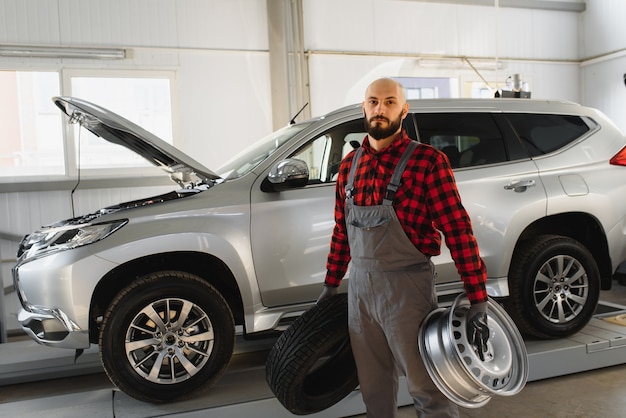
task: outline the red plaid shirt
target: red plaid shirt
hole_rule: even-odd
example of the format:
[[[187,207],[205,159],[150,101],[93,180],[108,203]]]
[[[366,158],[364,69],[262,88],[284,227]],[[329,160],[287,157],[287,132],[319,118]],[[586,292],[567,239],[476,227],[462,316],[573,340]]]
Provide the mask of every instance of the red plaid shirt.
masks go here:
[[[404,231],[419,251],[428,256],[440,255],[441,238],[438,229],[444,233],[446,243],[464,284],[469,300],[473,303],[486,301],[486,268],[479,254],[477,243],[473,235],[470,219],[460,200],[452,170],[445,154],[428,145],[420,144],[408,164],[402,176],[402,180],[393,200],[393,205]],[[386,189],[395,168],[410,140],[403,130],[390,146],[377,153],[369,144],[367,135],[362,145],[363,149],[355,175],[353,195],[355,205],[368,206],[382,204]],[[353,156],[354,150],[341,162],[336,188],[336,200],[334,213],[336,222],[331,240],[325,283],[330,286],[338,285],[347,271],[350,255],[345,219],[345,188]]]

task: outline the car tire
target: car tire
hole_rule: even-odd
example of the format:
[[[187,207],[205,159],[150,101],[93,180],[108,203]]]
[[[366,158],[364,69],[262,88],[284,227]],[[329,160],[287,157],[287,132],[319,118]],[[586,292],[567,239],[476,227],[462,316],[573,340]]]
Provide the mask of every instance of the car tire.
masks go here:
[[[315,413],[330,407],[344,398],[358,386],[358,379],[348,333],[347,306],[347,294],[338,294],[321,302],[305,312],[279,337],[268,355],[266,366],[266,379],[269,386],[282,405],[293,414],[304,415]]]
[[[600,292],[600,273],[592,254],[579,242],[568,237],[552,235],[546,235],[527,241],[516,250],[511,266],[509,277],[510,296],[505,305],[509,313],[516,323],[521,333],[545,339],[567,337],[581,330],[591,319],[597,306]]]
[[[234,320],[227,303],[215,288],[197,276],[188,273],[175,271],[163,271],[149,274],[137,280],[119,292],[104,314],[99,338],[100,356],[105,371],[114,385],[130,396],[142,401],[160,403],[188,398],[200,391],[205,391],[222,376],[232,356],[234,345]]]

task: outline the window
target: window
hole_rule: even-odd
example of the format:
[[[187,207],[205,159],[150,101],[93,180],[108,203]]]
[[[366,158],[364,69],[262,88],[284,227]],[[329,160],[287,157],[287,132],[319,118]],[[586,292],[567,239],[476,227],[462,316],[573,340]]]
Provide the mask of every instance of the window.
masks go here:
[[[452,95],[453,87],[456,82],[454,79],[448,78],[426,77],[394,77],[394,79],[402,84],[406,92],[407,99],[421,99],[444,98],[454,97]]]
[[[453,168],[458,168],[503,162],[509,160],[504,139],[496,123],[491,115],[487,113],[440,113],[438,114],[414,114],[417,125],[421,142],[427,143],[444,152],[447,156]]]
[[[3,130],[3,139],[0,143],[0,178],[20,179],[28,177],[53,178],[57,179],[76,174],[79,167],[93,175],[105,176],[136,173],[138,169],[145,172],[150,164],[135,153],[96,137],[84,129],[66,130],[64,124],[67,120],[53,102],[52,97],[63,95],[77,97],[91,102],[119,114],[171,144],[175,133],[172,124],[171,87],[172,73],[139,72],[127,73],[104,71],[90,72],[71,70],[58,71],[0,71],[0,89],[3,93],[3,100],[0,106],[0,124]]]
[[[479,98],[493,98],[496,90],[500,87],[500,83],[494,81],[487,83],[483,81],[467,81],[462,84],[463,89],[462,93],[462,97]]]
[[[437,98],[439,97],[438,93],[438,89],[435,85],[435,87],[409,87],[405,89],[406,91],[407,99],[426,99]]]
[[[507,118],[526,147],[531,156],[536,156],[546,154],[554,151],[570,143],[579,138],[591,129],[582,117],[563,115],[535,114],[505,114]],[[594,121],[588,120],[588,124],[594,125]]]
[[[341,160],[352,150],[359,147],[362,140],[366,134],[364,128],[362,119],[358,119],[335,127],[329,131],[319,136],[295,153],[292,158],[300,159],[306,162],[309,168],[309,184],[316,184],[334,182],[337,176]]]
[[[77,76],[71,76],[71,95],[89,101],[114,112],[124,117],[169,143],[173,144],[172,113],[170,98],[170,80],[162,78]],[[80,142],[77,147],[77,152],[81,169],[129,168],[151,166],[144,158],[131,151],[97,137],[88,131],[75,125],[75,143]]]
[[[60,86],[58,73],[54,72],[0,71],[0,89],[4,98],[0,103],[0,125],[2,129],[2,139],[0,143],[0,177],[34,176],[41,175],[63,175],[65,171],[65,161],[62,119],[62,114],[50,99],[60,94]]]

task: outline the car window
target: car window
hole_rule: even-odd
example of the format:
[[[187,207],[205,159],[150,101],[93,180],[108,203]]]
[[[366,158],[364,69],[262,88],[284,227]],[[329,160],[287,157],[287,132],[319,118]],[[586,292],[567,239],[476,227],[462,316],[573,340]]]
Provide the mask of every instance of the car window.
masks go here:
[[[309,168],[309,184],[317,184],[334,182],[337,176],[341,160],[352,150],[359,147],[366,133],[361,119],[336,126],[313,139],[290,157],[300,159],[306,162]]]
[[[218,175],[225,179],[233,179],[241,177],[249,172],[279,149],[285,143],[309,126],[309,123],[300,123],[302,124],[290,125],[279,130],[252,144],[238,154],[217,170]]]
[[[506,117],[528,150],[531,156],[536,156],[546,154],[554,151],[572,142],[590,130],[590,128],[581,117],[568,115],[532,114],[506,114]]]
[[[429,144],[445,153],[450,161],[452,168],[459,168],[504,162],[508,160],[508,154],[503,136],[491,114],[487,113],[428,113],[414,115],[419,133],[420,141]]]

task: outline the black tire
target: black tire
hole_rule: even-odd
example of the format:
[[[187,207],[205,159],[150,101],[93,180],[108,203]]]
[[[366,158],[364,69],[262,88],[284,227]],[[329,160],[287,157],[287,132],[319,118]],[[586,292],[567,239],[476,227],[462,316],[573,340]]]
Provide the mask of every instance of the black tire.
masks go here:
[[[339,294],[319,303],[299,317],[278,339],[268,355],[266,366],[266,379],[269,386],[282,405],[293,414],[304,415],[315,413],[330,407],[344,398],[358,386],[358,379],[349,339],[347,321],[347,294]]]
[[[158,403],[189,398],[200,391],[206,390],[222,376],[232,356],[234,345],[234,320],[227,303],[214,287],[196,276],[187,273],[174,271],[164,271],[149,274],[132,283],[117,295],[104,314],[99,340],[100,356],[104,369],[113,384],[130,396],[139,400]]]
[[[564,236],[546,235],[537,238],[523,245],[516,251],[511,265],[509,277],[510,296],[505,305],[509,313],[516,323],[521,333],[545,339],[567,337],[581,330],[592,318],[598,303],[600,291],[600,274],[596,263],[590,252],[576,240]]]

